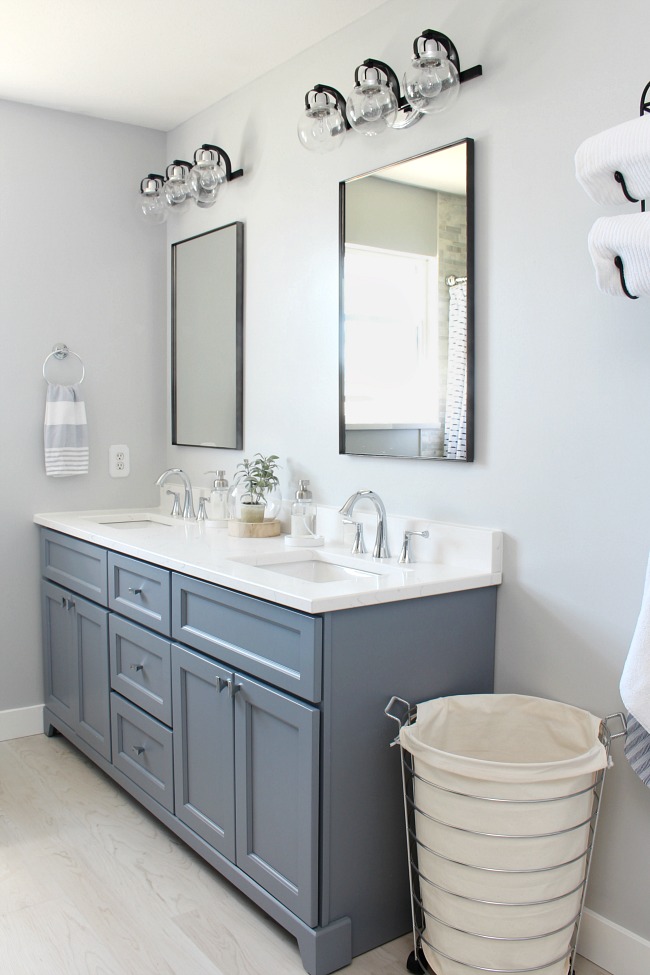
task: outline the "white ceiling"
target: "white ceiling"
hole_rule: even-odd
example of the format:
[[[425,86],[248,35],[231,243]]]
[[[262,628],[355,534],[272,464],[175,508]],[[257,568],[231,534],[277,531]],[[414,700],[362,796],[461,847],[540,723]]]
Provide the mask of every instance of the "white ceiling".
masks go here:
[[[327,0],[322,4],[306,0],[89,0],[2,0],[0,7],[0,98],[156,128],[166,132],[240,87],[384,4],[387,0]]]

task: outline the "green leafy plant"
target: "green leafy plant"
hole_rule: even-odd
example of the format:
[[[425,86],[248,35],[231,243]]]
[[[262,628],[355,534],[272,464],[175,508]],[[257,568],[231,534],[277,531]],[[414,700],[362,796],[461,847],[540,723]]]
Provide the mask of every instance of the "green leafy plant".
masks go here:
[[[275,487],[279,485],[279,480],[275,472],[278,468],[278,455],[263,456],[259,451],[251,460],[245,458],[236,468],[235,477],[235,484],[244,484],[245,492],[241,498],[241,502],[245,504],[266,505],[266,494]]]

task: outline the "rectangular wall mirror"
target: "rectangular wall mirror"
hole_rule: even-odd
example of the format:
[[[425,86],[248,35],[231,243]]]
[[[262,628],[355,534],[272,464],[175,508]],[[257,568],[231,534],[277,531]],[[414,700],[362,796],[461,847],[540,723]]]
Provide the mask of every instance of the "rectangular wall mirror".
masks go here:
[[[237,222],[172,244],[172,444],[242,449],[243,440],[243,223]]]
[[[340,453],[461,461],[473,461],[474,239],[473,235],[474,183],[473,140],[468,139],[340,183]]]

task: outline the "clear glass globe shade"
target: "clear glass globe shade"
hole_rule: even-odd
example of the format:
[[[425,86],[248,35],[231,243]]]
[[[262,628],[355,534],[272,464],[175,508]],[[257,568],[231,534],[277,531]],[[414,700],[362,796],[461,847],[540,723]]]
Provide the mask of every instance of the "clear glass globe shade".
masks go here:
[[[346,132],[345,123],[338,108],[330,103],[325,105],[315,105],[307,110],[300,116],[297,129],[299,140],[306,149],[319,153],[329,152],[339,147],[342,143]]]
[[[142,191],[139,196],[138,201],[138,210],[141,216],[150,224],[161,224],[165,222],[167,218],[168,210],[158,190],[154,191]]]
[[[187,183],[189,193],[199,207],[206,208],[215,204],[220,184],[226,180],[226,172],[222,165],[214,159],[197,160],[197,162],[190,172]]]
[[[162,196],[168,206],[178,211],[180,209],[186,209],[191,199],[186,177],[180,173],[174,172],[166,181],[163,185],[162,190]]]
[[[374,82],[363,82],[354,88],[346,103],[346,113],[351,126],[357,131],[370,137],[380,135],[393,125],[397,119],[398,105],[396,96],[388,86]]]
[[[458,72],[454,64],[446,58],[438,53],[434,55],[425,55],[413,60],[405,72],[403,80],[403,89],[407,100],[414,109],[425,114],[434,114],[449,108],[457,98],[460,90],[460,84]]]

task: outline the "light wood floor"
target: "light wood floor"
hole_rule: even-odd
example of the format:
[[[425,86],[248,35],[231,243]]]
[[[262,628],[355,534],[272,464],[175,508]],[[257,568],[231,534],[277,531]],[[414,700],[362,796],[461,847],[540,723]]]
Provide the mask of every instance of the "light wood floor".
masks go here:
[[[295,941],[227,883],[61,737],[36,736],[0,743],[0,966],[4,975],[304,975]],[[355,959],[345,973],[351,975],[402,975],[412,942],[408,936]],[[604,975],[600,969],[580,958],[575,975]]]

